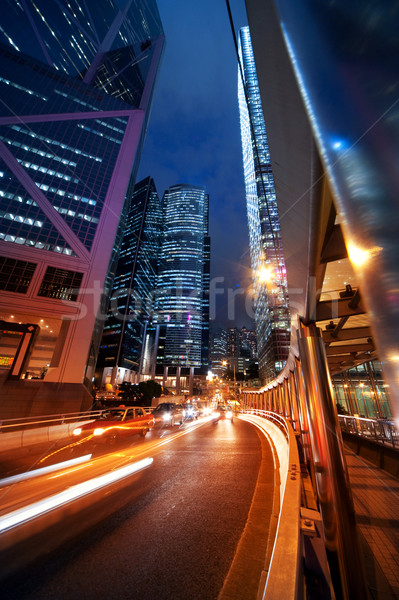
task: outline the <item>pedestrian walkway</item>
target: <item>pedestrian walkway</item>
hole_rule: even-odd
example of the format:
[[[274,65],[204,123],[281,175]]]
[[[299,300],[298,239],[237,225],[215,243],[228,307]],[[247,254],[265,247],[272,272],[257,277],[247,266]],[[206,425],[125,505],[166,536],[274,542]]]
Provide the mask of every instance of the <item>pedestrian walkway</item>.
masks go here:
[[[399,480],[354,454],[351,450],[345,448],[346,457],[357,522],[362,546],[364,552],[366,577],[372,600],[399,600]]]

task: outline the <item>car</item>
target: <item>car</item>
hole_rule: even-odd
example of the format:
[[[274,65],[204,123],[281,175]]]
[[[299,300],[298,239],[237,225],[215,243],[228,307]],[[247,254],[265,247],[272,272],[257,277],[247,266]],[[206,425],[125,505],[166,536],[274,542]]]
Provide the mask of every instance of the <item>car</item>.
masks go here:
[[[151,413],[147,413],[143,407],[130,407],[120,406],[117,408],[112,408],[102,411],[99,418],[79,426],[73,430],[73,434],[76,438],[83,439],[88,437],[92,437],[99,441],[114,441],[119,438],[132,436],[138,434],[144,437],[147,433],[154,425],[154,418]]]
[[[196,405],[199,411],[199,416],[208,416],[212,414],[212,410],[210,406],[209,406],[207,402],[197,402]]]
[[[165,402],[160,404],[153,410],[152,415],[156,424],[161,425],[173,426],[177,423],[182,424],[184,420],[183,407],[182,405],[171,402],[169,403]]]
[[[183,415],[186,420],[189,420],[196,419],[200,416],[200,412],[196,404],[192,404],[188,403],[183,405]]]
[[[222,405],[218,405],[214,414],[217,419],[228,419],[232,420],[233,416],[233,412],[230,406]]]

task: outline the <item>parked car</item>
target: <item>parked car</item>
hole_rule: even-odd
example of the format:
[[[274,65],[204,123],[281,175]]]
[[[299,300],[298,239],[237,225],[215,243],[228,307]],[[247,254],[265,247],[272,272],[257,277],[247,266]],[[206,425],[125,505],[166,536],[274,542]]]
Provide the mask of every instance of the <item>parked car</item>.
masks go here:
[[[230,406],[222,405],[218,405],[214,414],[217,419],[228,419],[232,420],[233,416],[233,412]]]
[[[183,408],[182,404],[168,403],[161,403],[153,410],[152,415],[156,424],[161,425],[165,425],[172,426],[176,424],[182,424],[184,419]]]
[[[119,438],[126,437],[138,434],[144,437],[147,433],[154,425],[154,418],[151,413],[146,413],[145,409],[141,407],[129,407],[119,406],[121,407],[108,409],[103,411],[98,419],[82,425],[73,430],[73,435],[81,439],[92,436],[99,440],[113,441]]]

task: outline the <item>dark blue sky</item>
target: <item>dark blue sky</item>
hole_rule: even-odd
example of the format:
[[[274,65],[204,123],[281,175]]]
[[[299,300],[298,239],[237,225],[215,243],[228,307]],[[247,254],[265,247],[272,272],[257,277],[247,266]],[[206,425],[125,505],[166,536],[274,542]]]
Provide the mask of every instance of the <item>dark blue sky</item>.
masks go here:
[[[166,46],[154,96],[153,106],[139,171],[139,179],[149,175],[153,177],[160,196],[171,185],[186,183],[205,186],[210,198],[211,272],[211,317],[225,326],[254,327],[244,304],[250,302],[245,291],[250,283],[248,241],[237,93],[237,63],[226,3],[222,0],[203,0],[195,2],[184,0],[157,0],[166,38]],[[247,24],[244,0],[230,0],[236,31]]]

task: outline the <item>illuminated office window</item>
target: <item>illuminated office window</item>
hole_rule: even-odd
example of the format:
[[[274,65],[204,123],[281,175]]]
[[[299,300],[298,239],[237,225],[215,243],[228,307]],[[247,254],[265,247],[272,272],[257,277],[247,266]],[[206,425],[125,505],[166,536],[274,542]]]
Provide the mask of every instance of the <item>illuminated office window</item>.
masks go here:
[[[76,301],[78,296],[79,290],[83,277],[82,273],[52,267],[48,267],[42,281],[38,295],[44,297],[61,299],[63,300]]]
[[[0,257],[0,289],[6,291],[26,294],[34,273],[36,267],[35,263],[12,259],[13,258]]]

